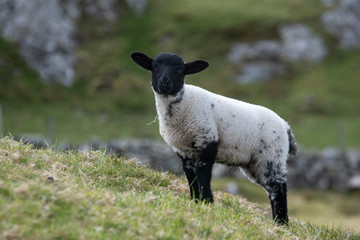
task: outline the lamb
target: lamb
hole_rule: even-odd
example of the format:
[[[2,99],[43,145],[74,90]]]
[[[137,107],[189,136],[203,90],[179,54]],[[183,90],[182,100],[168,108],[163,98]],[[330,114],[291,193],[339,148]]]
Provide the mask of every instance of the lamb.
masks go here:
[[[198,60],[186,63],[180,56],[170,53],[161,53],[154,59],[140,52],[133,52],[130,57],[141,67],[152,72],[151,86],[155,96],[156,108],[158,116],[160,133],[166,143],[172,147],[182,162],[184,172],[189,184],[191,198],[206,203],[213,203],[214,199],[211,189],[212,170],[214,163],[221,163],[230,166],[239,166],[250,180],[262,186],[268,194],[271,204],[273,220],[281,224],[288,224],[287,204],[286,163],[290,153],[296,155],[297,145],[294,136],[288,124],[274,112],[264,107],[243,102],[216,94],[195,86],[184,83],[185,76],[200,72],[208,67],[209,63],[203,60]]]

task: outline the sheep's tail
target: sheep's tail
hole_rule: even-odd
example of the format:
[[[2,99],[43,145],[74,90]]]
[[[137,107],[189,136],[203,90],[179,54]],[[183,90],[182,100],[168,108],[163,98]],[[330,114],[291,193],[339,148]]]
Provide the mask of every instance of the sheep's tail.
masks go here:
[[[289,154],[295,156],[298,150],[298,149],[295,137],[291,130],[290,126],[288,124],[287,129],[288,136],[289,142]]]

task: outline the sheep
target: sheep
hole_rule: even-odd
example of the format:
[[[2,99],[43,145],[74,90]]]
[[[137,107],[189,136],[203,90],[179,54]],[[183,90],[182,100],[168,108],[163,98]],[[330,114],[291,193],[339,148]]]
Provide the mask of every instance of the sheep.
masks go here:
[[[286,165],[289,154],[295,155],[297,150],[295,138],[288,123],[271,110],[267,108],[222,96],[208,91],[199,87],[184,83],[185,76],[203,71],[210,64],[203,60],[197,60],[185,63],[181,57],[172,53],[162,53],[158,55],[154,59],[140,52],[134,52],[129,56],[139,65],[152,73],[151,87],[154,93],[160,133],[166,143],[171,146],[180,159],[189,185],[191,198],[198,202],[213,203],[214,199],[211,189],[212,170],[214,163],[218,163],[240,167],[250,180],[262,186],[268,194],[271,204],[273,220],[281,224],[288,224],[287,204]]]

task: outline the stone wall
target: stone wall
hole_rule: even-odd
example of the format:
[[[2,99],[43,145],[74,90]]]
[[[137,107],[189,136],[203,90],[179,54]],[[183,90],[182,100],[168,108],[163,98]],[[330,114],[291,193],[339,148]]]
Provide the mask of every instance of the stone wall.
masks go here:
[[[320,189],[333,189],[339,191],[346,191],[354,189],[360,189],[360,151],[350,150],[345,151],[337,148],[327,148],[321,151],[300,151],[296,157],[291,159],[288,163],[288,177],[290,186],[296,188],[308,187]]]
[[[353,150],[344,151],[334,148],[327,148],[321,151],[316,150],[310,151],[305,151],[301,150],[296,157],[289,159],[288,164],[288,183],[290,188],[302,188],[331,189],[339,191],[347,191],[355,189],[360,189],[360,152]],[[97,150],[101,149],[106,150],[110,154],[115,154],[119,156],[124,156],[133,160],[149,166],[155,169],[163,171],[170,171],[179,174],[183,173],[182,167],[180,162],[176,155],[168,145],[161,141],[157,141],[148,139],[131,139],[114,140],[107,142],[102,142],[94,139],[85,143],[73,146],[64,142],[59,144],[56,149],[63,151],[72,150],[84,151]],[[224,166],[216,163],[213,170],[213,177],[230,177],[242,178],[244,177],[238,168]],[[44,139],[39,136],[23,136],[22,141],[33,144],[40,148],[46,148],[49,146]]]

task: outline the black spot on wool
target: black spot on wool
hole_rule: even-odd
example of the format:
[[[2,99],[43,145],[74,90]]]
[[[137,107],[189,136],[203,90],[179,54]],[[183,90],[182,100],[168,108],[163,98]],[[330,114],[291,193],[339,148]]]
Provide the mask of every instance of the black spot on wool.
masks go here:
[[[173,105],[180,103],[182,101],[184,93],[184,91],[180,91],[179,94],[179,95],[175,100],[171,101],[169,105],[167,110],[168,110],[167,114],[171,117],[173,116]]]

